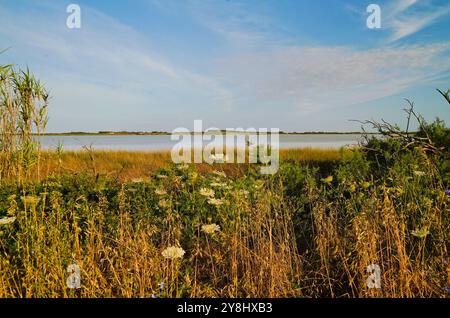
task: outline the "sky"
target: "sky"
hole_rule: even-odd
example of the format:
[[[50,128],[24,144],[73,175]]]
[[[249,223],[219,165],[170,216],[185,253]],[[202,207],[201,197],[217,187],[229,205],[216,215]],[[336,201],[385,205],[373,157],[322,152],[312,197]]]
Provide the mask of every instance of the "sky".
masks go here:
[[[47,132],[92,131],[171,131],[181,126],[193,130],[194,120],[203,120],[204,127],[231,128],[278,128],[284,131],[358,131],[361,125],[351,120],[384,119],[402,126],[406,123],[404,112],[406,98],[415,102],[416,111],[430,121],[437,117],[450,122],[450,108],[435,89],[450,90],[450,2],[446,0],[321,0],[94,0],[0,0],[0,49],[8,49],[0,58],[0,64],[14,64],[18,67],[28,67],[48,88],[51,95]],[[381,29],[367,28],[367,5],[376,3],[381,9]],[[81,7],[81,29],[67,28],[67,7],[73,3]]]

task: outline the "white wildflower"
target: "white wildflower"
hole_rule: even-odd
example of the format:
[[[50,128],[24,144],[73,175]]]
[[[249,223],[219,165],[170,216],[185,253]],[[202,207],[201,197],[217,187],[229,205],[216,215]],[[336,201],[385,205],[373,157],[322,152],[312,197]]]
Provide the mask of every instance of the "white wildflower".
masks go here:
[[[217,176],[225,178],[227,178],[227,174],[226,176],[225,172],[221,171],[213,171],[212,173]]]
[[[210,187],[219,188],[223,188],[223,189],[227,188],[227,184],[225,183],[214,182],[210,184],[212,186]]]
[[[202,227],[202,231],[206,234],[213,234],[220,231],[220,226],[216,224],[210,224],[208,225],[203,225]]]
[[[215,194],[214,190],[205,188],[201,188],[199,192],[201,195],[206,197],[211,198],[215,196]]]
[[[16,217],[8,217],[0,219],[0,225],[6,225],[14,223],[16,221]]]
[[[215,206],[220,206],[224,204],[225,202],[224,200],[212,198],[208,200],[208,203]]]
[[[185,251],[180,247],[171,246],[167,248],[162,252],[162,255],[164,258],[172,260],[177,259],[183,258]]]

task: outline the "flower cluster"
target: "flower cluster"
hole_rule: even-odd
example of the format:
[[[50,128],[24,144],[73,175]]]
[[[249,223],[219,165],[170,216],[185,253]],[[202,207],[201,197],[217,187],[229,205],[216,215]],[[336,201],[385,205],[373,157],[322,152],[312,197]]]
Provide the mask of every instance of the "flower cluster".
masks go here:
[[[8,217],[0,219],[0,225],[6,225],[14,223],[16,221],[16,217]]]
[[[205,188],[201,188],[199,192],[202,196],[210,198],[212,198],[216,195],[215,194],[214,190]]]
[[[212,198],[208,200],[208,203],[215,206],[220,206],[226,203],[224,202],[226,201],[219,199]]]
[[[164,258],[172,260],[179,259],[183,258],[185,251],[180,247],[171,246],[167,248],[162,252],[162,255]]]
[[[220,231],[220,226],[216,224],[211,224],[207,225],[203,225],[202,227],[202,231],[206,234],[210,234],[210,235]]]

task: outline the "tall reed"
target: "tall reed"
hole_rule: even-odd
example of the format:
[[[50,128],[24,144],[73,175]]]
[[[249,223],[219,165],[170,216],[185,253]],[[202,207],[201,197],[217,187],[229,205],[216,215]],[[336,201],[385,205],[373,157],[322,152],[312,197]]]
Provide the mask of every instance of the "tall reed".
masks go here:
[[[30,167],[37,166],[36,174],[39,180],[40,176],[40,163],[41,151],[40,136],[44,132],[47,121],[47,110],[49,98],[49,94],[43,86],[40,81],[33,76],[28,69],[24,71],[15,69],[10,65],[0,66],[0,180],[15,178],[20,182],[29,177],[31,171]]]

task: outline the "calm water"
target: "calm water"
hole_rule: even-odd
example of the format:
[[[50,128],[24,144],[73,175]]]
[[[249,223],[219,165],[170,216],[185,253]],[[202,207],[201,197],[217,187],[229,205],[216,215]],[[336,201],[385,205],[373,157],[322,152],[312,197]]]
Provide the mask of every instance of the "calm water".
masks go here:
[[[64,150],[81,150],[85,146],[91,146],[95,149],[100,150],[115,150],[138,151],[159,151],[170,150],[178,141],[171,141],[171,136],[134,136],[46,136],[42,138],[42,144],[45,149],[56,148],[59,143],[62,143]],[[293,148],[303,148],[307,147],[322,148],[338,148],[349,145],[355,145],[362,140],[362,136],[358,134],[356,135],[280,135],[280,149]],[[238,144],[239,148],[245,146],[245,144]],[[204,141],[205,146],[210,142]]]

